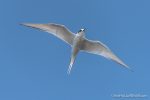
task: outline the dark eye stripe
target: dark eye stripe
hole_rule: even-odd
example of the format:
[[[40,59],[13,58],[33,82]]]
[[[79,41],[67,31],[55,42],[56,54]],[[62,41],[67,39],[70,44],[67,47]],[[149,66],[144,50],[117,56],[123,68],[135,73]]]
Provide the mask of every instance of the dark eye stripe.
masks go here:
[[[79,32],[83,31],[81,30],[77,31]]]

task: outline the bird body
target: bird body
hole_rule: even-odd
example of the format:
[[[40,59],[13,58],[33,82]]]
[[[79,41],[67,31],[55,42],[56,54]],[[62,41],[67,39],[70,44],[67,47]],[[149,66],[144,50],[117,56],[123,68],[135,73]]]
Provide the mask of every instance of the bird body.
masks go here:
[[[75,36],[72,48],[72,51],[70,63],[68,70],[68,72],[69,74],[71,70],[76,57],[76,56],[80,50],[83,44],[82,44],[84,40],[85,35],[83,31],[79,32],[75,35]]]
[[[74,39],[73,46],[74,47],[76,47],[80,49],[82,45],[82,43],[84,40],[84,38],[85,36],[83,32],[80,32],[76,34]]]
[[[26,24],[21,24],[25,26],[34,28],[39,29],[43,31],[45,31],[52,34],[53,35],[57,37],[62,40],[68,44],[72,47],[71,58],[70,57],[70,62],[68,70],[69,75],[70,74],[72,67],[74,63],[76,57],[79,51],[82,51],[98,55],[100,55],[106,58],[114,61],[129,69],[131,69],[116,56],[108,47],[99,41],[88,40],[85,36],[85,29],[80,29],[77,33],[77,34],[72,33],[72,32],[63,25],[51,23],[47,24],[36,24],[24,23]]]

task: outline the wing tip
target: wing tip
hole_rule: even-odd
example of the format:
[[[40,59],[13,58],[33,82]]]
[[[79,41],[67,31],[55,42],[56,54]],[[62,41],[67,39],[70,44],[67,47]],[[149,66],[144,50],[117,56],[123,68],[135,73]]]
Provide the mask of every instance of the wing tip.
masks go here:
[[[27,23],[20,23],[20,25],[28,27],[37,29],[41,30],[39,26],[41,24],[37,24]]]
[[[19,23],[19,25],[24,26],[26,24],[24,23]]]
[[[134,72],[132,68],[127,65],[123,63],[124,64],[120,64],[122,65],[126,68],[132,72]]]
[[[32,27],[28,24],[26,23],[21,23],[19,25],[28,27]]]
[[[127,67],[131,72],[135,72],[134,71],[131,67],[127,66]]]
[[[30,26],[32,24],[26,23],[21,23],[18,25],[25,26]]]

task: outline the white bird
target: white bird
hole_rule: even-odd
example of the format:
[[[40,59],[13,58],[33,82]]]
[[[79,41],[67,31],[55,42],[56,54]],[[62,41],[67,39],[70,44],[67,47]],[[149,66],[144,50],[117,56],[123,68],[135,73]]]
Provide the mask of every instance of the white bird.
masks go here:
[[[85,29],[81,29],[76,33],[78,34],[75,34],[72,32],[67,28],[63,25],[51,23],[47,24],[36,24],[26,23],[22,23],[24,24],[20,24],[28,27],[30,27],[42,30],[52,34],[53,35],[57,37],[67,43],[72,47],[72,50],[70,62],[68,70],[68,74],[70,74],[71,70],[75,60],[76,56],[80,50],[81,51],[82,51],[98,55],[100,55],[108,59],[110,59],[120,64],[129,69],[131,68],[129,67],[114,54],[108,47],[101,42],[99,41],[87,40],[89,39],[85,38]]]

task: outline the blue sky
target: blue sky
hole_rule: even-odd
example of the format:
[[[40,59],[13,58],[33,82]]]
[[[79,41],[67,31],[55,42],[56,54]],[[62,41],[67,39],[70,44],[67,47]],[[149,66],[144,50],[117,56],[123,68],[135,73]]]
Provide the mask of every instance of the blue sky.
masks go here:
[[[150,70],[150,44],[150,27],[150,9],[150,0],[77,0],[0,0],[0,13],[1,11],[0,20],[0,100],[73,100],[116,100],[110,95],[117,94],[144,94],[149,96],[150,92],[150,80],[149,76]],[[85,53],[79,53],[70,76],[68,76],[67,71],[70,59],[71,49],[68,45],[55,37],[46,33],[36,30],[21,26],[19,24],[24,22],[37,23],[52,23],[50,22],[66,25],[72,32],[76,32],[81,28],[86,28],[86,35],[88,39],[99,40],[106,44],[117,55],[128,65],[135,71],[133,73],[119,65],[102,57]],[[146,100],[147,98],[142,98]]]

